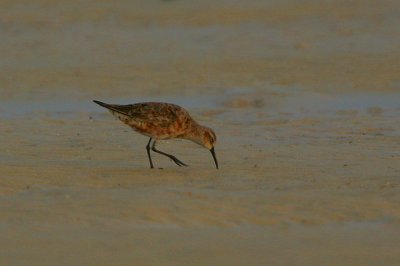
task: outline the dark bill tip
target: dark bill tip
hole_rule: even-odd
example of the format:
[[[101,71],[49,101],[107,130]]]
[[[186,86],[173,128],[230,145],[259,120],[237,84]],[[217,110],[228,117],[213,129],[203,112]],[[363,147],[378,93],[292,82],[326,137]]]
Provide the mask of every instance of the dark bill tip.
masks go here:
[[[210,149],[210,151],[212,155],[215,162],[216,168],[217,169],[219,169],[218,164],[218,163],[215,152],[214,147]]]

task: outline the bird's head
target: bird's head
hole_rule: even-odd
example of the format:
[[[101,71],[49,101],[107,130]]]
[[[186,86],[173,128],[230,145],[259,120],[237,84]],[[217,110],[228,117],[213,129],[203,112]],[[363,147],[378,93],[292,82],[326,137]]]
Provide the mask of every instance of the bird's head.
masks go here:
[[[215,152],[214,147],[215,144],[217,139],[215,134],[213,130],[212,129],[207,127],[203,127],[203,130],[201,135],[202,141],[201,145],[202,145],[210,151],[212,155],[217,169],[218,169],[218,163]]]
[[[202,140],[202,145],[206,148],[210,150],[213,148],[216,143],[216,136],[214,132],[211,128],[206,127],[205,126],[201,136]]]

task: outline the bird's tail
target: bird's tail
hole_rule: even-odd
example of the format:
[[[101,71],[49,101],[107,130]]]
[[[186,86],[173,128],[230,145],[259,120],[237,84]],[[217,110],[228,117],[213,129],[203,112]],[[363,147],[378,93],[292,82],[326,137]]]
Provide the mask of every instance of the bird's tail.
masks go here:
[[[92,101],[99,105],[106,108],[110,109],[112,106],[109,104],[107,104],[103,102],[95,100]]]
[[[120,105],[108,104],[100,101],[94,100],[92,101],[95,102],[95,103],[107,109],[117,118],[126,123],[127,123],[132,116],[129,113],[129,108],[126,107],[128,106]]]

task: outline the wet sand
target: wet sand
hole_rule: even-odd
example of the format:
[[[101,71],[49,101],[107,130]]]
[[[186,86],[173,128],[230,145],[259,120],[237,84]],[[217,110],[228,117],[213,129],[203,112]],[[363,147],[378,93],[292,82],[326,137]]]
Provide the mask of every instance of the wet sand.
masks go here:
[[[334,1],[322,4],[310,1],[217,1],[118,1],[112,4],[105,1],[88,1],[80,5],[65,1],[52,2],[43,0],[31,2],[2,1],[0,21],[0,204],[0,265],[351,265],[398,265],[400,261],[400,83],[400,53],[399,4],[389,1],[350,1],[345,4]],[[173,154],[191,167],[180,168],[163,156],[154,155],[154,163],[159,169],[149,169],[145,146],[148,139],[134,132],[93,103],[93,99],[119,103],[132,103],[142,101],[167,101],[182,105],[201,123],[214,128],[218,138],[216,149],[221,169],[217,170],[208,151],[188,141],[172,140],[158,143],[160,149]]]

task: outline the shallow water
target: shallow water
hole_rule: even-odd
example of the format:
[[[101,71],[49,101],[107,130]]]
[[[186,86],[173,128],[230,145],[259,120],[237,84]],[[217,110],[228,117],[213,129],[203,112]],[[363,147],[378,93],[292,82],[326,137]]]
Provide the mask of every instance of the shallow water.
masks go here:
[[[242,121],[241,114],[245,117],[250,112],[264,112],[269,115],[290,114],[296,117],[303,117],[307,115],[323,115],[334,114],[340,111],[352,111],[364,113],[368,113],[368,110],[377,109],[377,114],[384,115],[392,115],[400,111],[400,93],[393,92],[383,93],[357,93],[325,94],[301,91],[289,92],[285,89],[280,90],[280,95],[261,94],[262,92],[246,89],[234,88],[236,89],[226,89],[227,93],[222,94],[208,95],[179,96],[169,97],[137,97],[132,101],[125,99],[113,98],[109,100],[103,100],[106,102],[120,104],[128,104],[151,101],[175,103],[189,110],[199,111],[209,109],[225,111],[234,111],[237,119]],[[36,113],[49,115],[55,117],[71,116],[75,114],[84,113],[98,113],[101,109],[91,101],[75,100],[70,100],[62,101],[59,100],[55,101],[12,101],[0,102],[1,110],[0,117],[7,118],[26,116],[31,116]],[[239,104],[233,104],[237,100]]]

